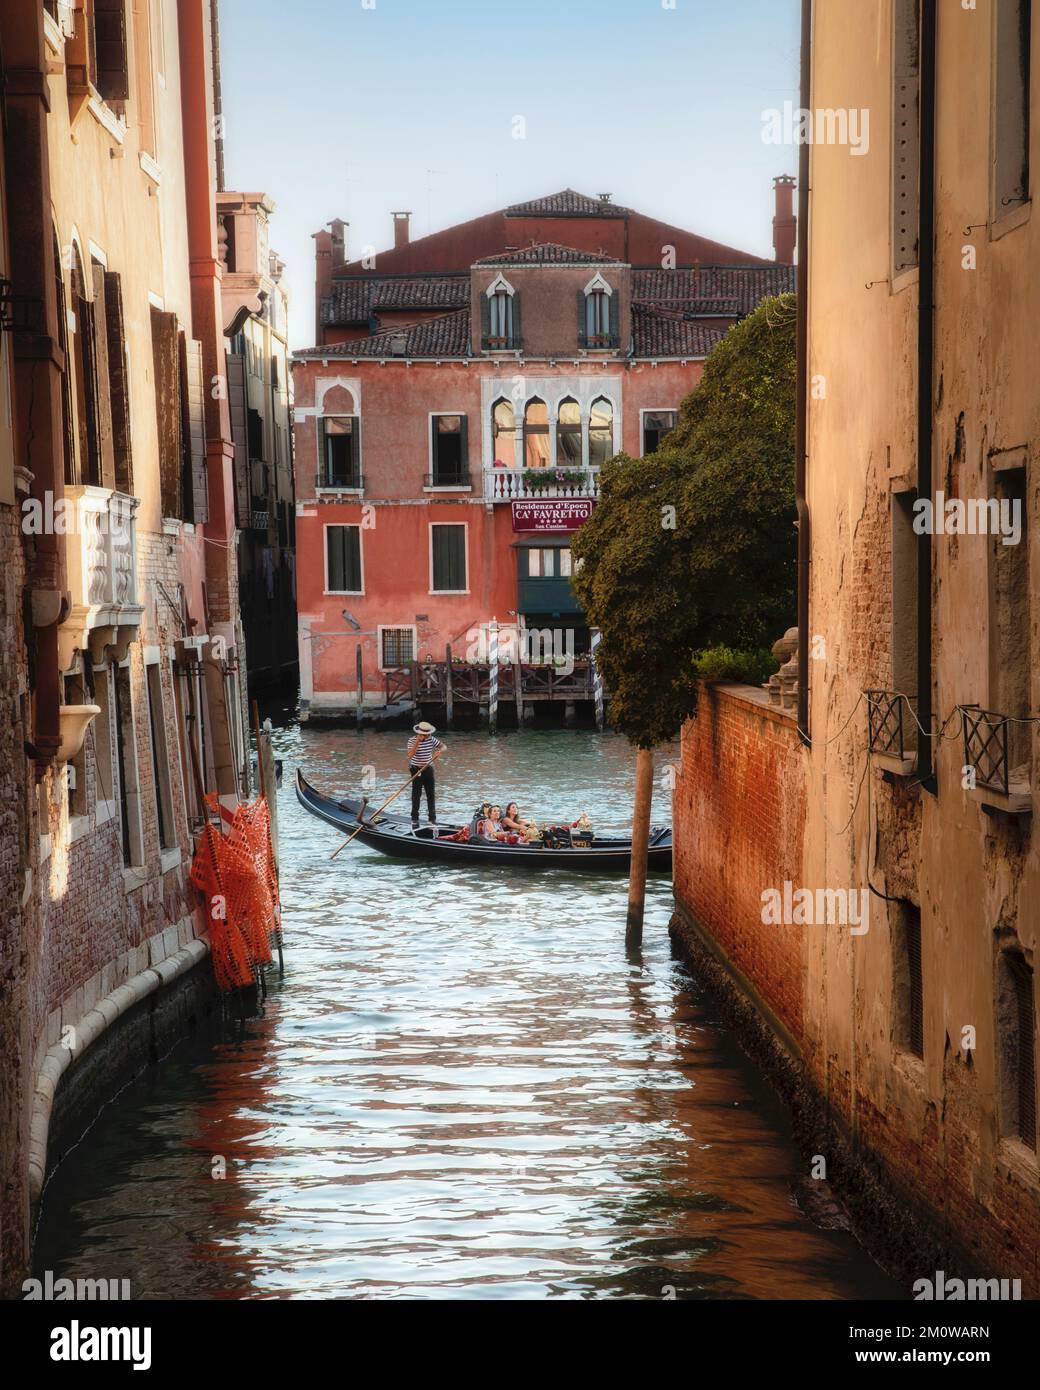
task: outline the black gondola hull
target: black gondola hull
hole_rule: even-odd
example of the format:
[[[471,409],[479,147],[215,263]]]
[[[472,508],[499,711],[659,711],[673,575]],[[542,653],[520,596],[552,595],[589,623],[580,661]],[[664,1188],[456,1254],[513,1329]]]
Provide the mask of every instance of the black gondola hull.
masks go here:
[[[372,823],[366,818],[373,815],[362,800],[349,798],[334,800],[317,791],[298,769],[296,783],[297,798],[307,811],[340,830],[346,836],[358,831],[356,839],[371,848],[393,857],[460,866],[475,865],[520,867],[537,871],[560,870],[607,873],[629,871],[631,856],[631,840],[615,838],[597,839],[587,848],[547,849],[539,846],[509,845],[471,840],[458,842],[430,837],[423,828],[413,833],[409,819],[382,814]],[[672,837],[670,829],[652,831],[648,857],[648,870],[655,872],[669,872],[672,864]],[[457,827],[445,826],[441,829],[448,832]],[[359,812],[366,820],[358,821]]]

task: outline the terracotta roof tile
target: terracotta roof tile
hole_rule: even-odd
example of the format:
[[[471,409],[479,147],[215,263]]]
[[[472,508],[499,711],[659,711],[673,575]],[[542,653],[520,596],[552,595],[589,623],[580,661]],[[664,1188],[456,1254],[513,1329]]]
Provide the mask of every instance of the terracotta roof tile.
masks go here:
[[[710,300],[722,300],[738,303],[740,316],[750,313],[763,297],[796,291],[796,268],[788,265],[762,266],[704,266],[694,269],[633,269],[633,300],[655,302],[692,300],[700,303]]]
[[[326,325],[354,325],[367,323],[371,315],[381,310],[440,309],[460,308],[468,304],[470,291],[468,273],[450,275],[419,275],[388,277],[369,277],[355,276],[333,281],[331,294],[322,300],[321,322]]]
[[[377,357],[424,358],[464,358],[470,355],[469,310],[466,308],[420,322],[407,328],[387,330],[370,337],[344,343],[325,345],[298,350],[294,355],[298,357],[345,358]],[[394,351],[394,340],[403,339],[400,350]]]
[[[618,259],[605,254],[586,251],[556,243],[541,243],[483,258],[474,264],[481,266],[573,264],[622,264]]]
[[[705,358],[728,330],[730,324],[716,319],[706,321],[692,318],[677,310],[643,303],[632,305],[633,355],[640,358]]]
[[[595,197],[589,197],[568,188],[555,194],[509,206],[505,211],[506,217],[545,216],[569,216],[612,217],[627,216],[631,210]]]

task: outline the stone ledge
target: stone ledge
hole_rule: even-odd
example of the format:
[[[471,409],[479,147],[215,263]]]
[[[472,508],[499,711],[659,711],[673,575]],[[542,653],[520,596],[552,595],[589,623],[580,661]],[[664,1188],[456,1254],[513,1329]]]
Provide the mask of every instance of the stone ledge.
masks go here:
[[[200,962],[209,951],[208,938],[194,936],[188,943],[156,965],[149,966],[118,986],[68,1026],[74,1030],[75,1040],[71,1047],[60,1041],[50,1046],[38,1071],[32,1107],[28,1161],[30,1200],[34,1207],[42,1193],[47,1167],[48,1135],[56,1091],[63,1075],[73,1061],[78,1059],[126,1012],[147,997],[185,974]],[[186,920],[191,926],[193,919],[189,916]]]

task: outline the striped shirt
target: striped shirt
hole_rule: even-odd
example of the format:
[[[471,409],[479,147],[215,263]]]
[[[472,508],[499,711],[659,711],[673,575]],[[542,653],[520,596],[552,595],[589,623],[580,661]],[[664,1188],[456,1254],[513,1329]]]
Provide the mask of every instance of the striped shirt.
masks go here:
[[[418,742],[412,750],[410,757],[410,765],[417,768],[427,766],[431,763],[434,752],[444,746],[440,741],[432,735],[418,737]]]

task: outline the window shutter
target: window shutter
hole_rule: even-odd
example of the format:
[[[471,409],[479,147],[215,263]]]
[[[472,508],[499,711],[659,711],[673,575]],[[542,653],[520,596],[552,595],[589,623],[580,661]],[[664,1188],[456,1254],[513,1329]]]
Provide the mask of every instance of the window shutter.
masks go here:
[[[479,296],[480,302],[481,342],[481,347],[486,349],[490,335],[490,302],[486,292],[481,292]]]
[[[580,289],[576,293],[577,313],[577,338],[579,347],[584,349],[587,345],[586,319],[587,311],[587,302],[584,290]]]
[[[176,315],[153,308],[151,312],[153,345],[153,364],[156,404],[162,517],[182,518],[182,471],[183,459],[181,429],[180,354]]]
[[[464,481],[468,477],[469,469],[468,436],[468,418],[465,414],[460,419],[460,466]]]
[[[129,72],[125,9],[125,0],[93,0],[94,18],[96,86],[105,100],[127,100],[129,96]]]
[[[129,495],[133,494],[132,448],[130,420],[129,389],[126,342],[120,277],[118,273],[105,271],[104,276],[104,292],[108,353],[108,367],[111,401],[111,412],[115,481],[115,489]]]
[[[91,266],[93,300],[91,308],[96,378],[96,425],[100,483],[103,488],[115,488],[115,477],[109,360],[109,344],[107,323],[104,267],[92,261]]]
[[[185,482],[193,523],[200,524],[209,520],[206,448],[204,381],[202,347],[201,342],[185,338],[183,339],[185,376],[187,465]]]
[[[615,347],[619,346],[619,308],[620,292],[616,287],[609,297],[610,344]]]
[[[512,340],[510,346],[514,348],[521,348],[523,343],[521,312],[521,301],[522,297],[520,291],[515,291],[512,297]]]
[[[249,468],[247,442],[247,425],[244,358],[239,354],[226,353],[226,364],[230,417],[234,447],[234,472],[236,523],[239,529],[248,527],[250,510],[249,495]]]

